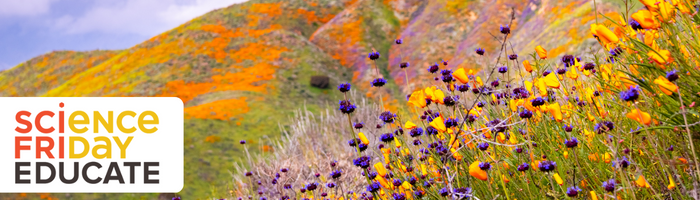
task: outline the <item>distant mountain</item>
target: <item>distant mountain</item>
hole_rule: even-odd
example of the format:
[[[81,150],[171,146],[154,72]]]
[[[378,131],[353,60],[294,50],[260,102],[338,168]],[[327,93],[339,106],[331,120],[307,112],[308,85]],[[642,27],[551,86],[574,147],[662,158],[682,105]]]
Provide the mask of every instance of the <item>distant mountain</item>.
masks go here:
[[[406,80],[435,78],[426,69],[428,65],[443,60],[449,61],[448,68],[465,67],[478,69],[485,58],[478,57],[473,50],[478,47],[486,49],[488,58],[495,58],[500,38],[499,26],[510,23],[511,11],[515,11],[509,47],[526,60],[537,44],[549,49],[550,58],[591,48],[598,43],[589,35],[582,35],[596,19],[592,18],[593,2],[581,0],[383,0],[252,0],[244,3],[213,11],[128,49],[117,51],[99,51],[83,52],[59,51],[40,56],[0,73],[0,96],[177,96],[185,102],[186,181],[181,195],[202,197],[214,190],[227,190],[232,162],[246,161],[238,140],[248,140],[251,151],[259,153],[274,151],[267,145],[279,135],[289,116],[302,105],[315,110],[335,105],[340,96],[334,88],[340,83],[348,81],[375,100],[381,95],[385,102],[405,102],[404,96],[419,85],[406,86]],[[311,87],[310,80],[313,75],[329,76],[329,89]],[[377,71],[389,81],[385,88],[370,87],[369,82],[378,77]],[[598,11],[604,14],[611,13],[613,5],[599,2]],[[374,48],[382,54],[376,62],[368,60],[367,55]],[[400,62],[411,62],[406,74],[398,67]],[[401,89],[402,93],[389,93],[387,89]],[[397,38],[403,39],[403,45],[393,44]]]

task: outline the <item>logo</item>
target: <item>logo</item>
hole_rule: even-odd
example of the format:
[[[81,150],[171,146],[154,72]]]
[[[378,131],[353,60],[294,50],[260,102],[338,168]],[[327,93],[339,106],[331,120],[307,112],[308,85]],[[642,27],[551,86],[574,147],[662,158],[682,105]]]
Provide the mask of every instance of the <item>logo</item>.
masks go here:
[[[26,192],[97,193],[178,192],[182,189],[184,180],[183,167],[184,152],[183,145],[184,132],[183,125],[183,102],[178,98],[168,97],[3,97],[0,100],[0,192]]]

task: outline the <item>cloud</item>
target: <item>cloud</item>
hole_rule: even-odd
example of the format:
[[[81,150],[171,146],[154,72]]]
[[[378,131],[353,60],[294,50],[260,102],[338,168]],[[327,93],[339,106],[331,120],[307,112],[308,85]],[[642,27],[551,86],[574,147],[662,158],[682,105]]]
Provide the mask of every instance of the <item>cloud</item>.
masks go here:
[[[0,16],[34,16],[44,14],[49,11],[50,5],[52,0],[2,0],[0,7]]]
[[[162,0],[158,1],[144,0],[130,0],[120,1],[109,0],[105,1],[97,1],[98,3],[80,16],[72,16],[68,15],[55,19],[52,24],[57,28],[69,34],[80,34],[94,32],[99,32],[117,34],[136,34],[150,36],[155,35],[173,28],[194,18],[202,15],[210,11],[237,3],[244,2],[248,0],[189,0],[185,2],[174,0]]]

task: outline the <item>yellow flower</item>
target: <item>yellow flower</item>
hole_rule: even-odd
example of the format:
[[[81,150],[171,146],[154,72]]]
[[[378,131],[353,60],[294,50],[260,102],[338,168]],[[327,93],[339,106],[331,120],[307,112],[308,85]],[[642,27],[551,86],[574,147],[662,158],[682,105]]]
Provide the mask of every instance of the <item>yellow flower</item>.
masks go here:
[[[441,132],[445,132],[447,130],[444,124],[444,122],[442,116],[436,117],[438,118],[433,119],[433,121],[429,123],[429,125]]]
[[[458,161],[462,161],[463,157],[458,151],[455,151],[457,150],[453,148],[449,150],[451,151],[453,158],[454,158]]]
[[[666,187],[670,190],[673,190],[676,186],[676,185],[671,175],[669,175],[668,178],[669,178],[669,182],[670,182],[668,186]]]
[[[474,161],[469,167],[469,174],[474,177],[483,181],[486,181],[488,177],[488,175],[486,171],[482,170],[479,166],[479,161]]]
[[[558,173],[554,173],[553,178],[554,176],[554,178],[557,183],[557,184],[562,185],[563,185],[563,181],[559,175]]]
[[[649,184],[645,179],[643,175],[640,175],[638,179],[635,182],[637,186],[641,187],[650,188],[650,185]]]
[[[568,151],[564,151],[563,154],[564,158],[568,158]]]
[[[649,113],[643,112],[638,109],[635,109],[630,112],[626,114],[626,117],[633,120],[638,121],[638,122],[646,125],[650,125],[651,121],[651,118]]]
[[[639,10],[631,15],[632,18],[636,21],[645,29],[656,29],[660,27],[660,25],[653,15],[649,10]]]
[[[558,102],[557,103],[549,104],[551,105],[547,106],[548,110],[553,116],[557,122],[562,122],[563,118],[560,106]]]
[[[412,123],[411,121],[407,121],[404,126],[404,128],[408,129],[412,129],[417,127],[416,124]]]
[[[595,191],[590,191],[590,193],[592,200],[598,200],[598,198]]]
[[[654,61],[659,64],[662,65],[673,62],[673,58],[671,56],[670,52],[667,50],[657,50],[657,52],[651,51],[649,51],[647,55]],[[666,68],[664,67],[662,66],[662,68]]]
[[[527,72],[532,72],[533,70],[533,68],[528,60],[523,61],[522,63],[524,67]]]
[[[618,43],[619,39],[616,34],[603,25],[591,24],[591,30],[592,34],[598,37],[604,44],[611,43]]]
[[[678,86],[677,86],[673,83],[669,81],[665,77],[661,76],[658,77],[658,78],[654,80],[654,84],[655,82],[660,88],[663,93],[667,95],[672,95],[673,93],[678,91]]]
[[[605,163],[610,163],[612,159],[612,156],[607,152],[606,152],[603,157]]]
[[[690,14],[691,12],[691,11],[685,4],[682,0],[672,0],[674,6],[677,6],[679,10],[680,11],[685,14]]]
[[[657,4],[663,0],[641,0],[639,1],[647,7],[647,9],[654,11],[658,9],[658,5]]]
[[[547,57],[547,53],[546,49],[545,49],[542,47],[538,45],[535,49],[537,53],[541,60],[542,59],[546,59]]]
[[[369,144],[369,140],[367,138],[364,134],[365,133],[360,132],[359,134],[358,132],[358,136],[360,140],[361,140],[363,144],[367,145]]]
[[[413,105],[420,108],[423,108],[427,106],[426,97],[421,89],[412,93],[409,99],[409,104]]]
[[[550,73],[542,79],[547,87],[554,88],[558,88],[560,87],[560,83],[556,76],[556,73]]]
[[[430,87],[426,87],[424,90],[424,92],[427,98],[431,99],[431,101],[435,102],[436,100],[436,98],[434,96],[434,92],[436,89],[436,87],[434,86]]]
[[[443,91],[438,89],[434,91],[433,98],[434,98],[433,101],[437,103],[444,104],[444,100],[445,96],[443,92],[441,92]]]
[[[464,68],[460,68],[456,70],[452,73],[453,77],[463,84],[464,84],[468,83],[469,79]]]
[[[675,17],[675,9],[674,5],[668,2],[664,1],[664,2],[659,3],[658,8],[659,6],[658,14],[659,12],[660,18],[664,21],[670,21],[674,19]]]
[[[570,79],[576,80],[578,77],[579,76],[576,69],[576,65],[572,66],[571,66],[569,71],[566,73],[567,77],[572,78]],[[574,59],[577,64],[578,64],[578,60],[577,62],[576,59]]]
[[[374,168],[376,169],[378,175],[383,177],[387,174],[387,170],[382,163],[378,162],[379,163],[374,164]]]

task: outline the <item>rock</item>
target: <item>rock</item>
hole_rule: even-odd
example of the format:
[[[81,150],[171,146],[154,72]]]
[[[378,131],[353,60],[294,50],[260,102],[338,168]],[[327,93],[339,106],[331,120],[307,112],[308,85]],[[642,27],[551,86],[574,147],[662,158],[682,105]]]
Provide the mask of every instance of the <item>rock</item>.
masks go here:
[[[316,76],[312,76],[310,82],[311,86],[323,89],[325,89],[329,87],[330,78],[328,76],[318,75]]]

